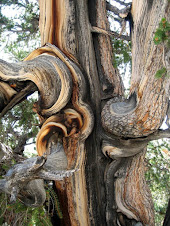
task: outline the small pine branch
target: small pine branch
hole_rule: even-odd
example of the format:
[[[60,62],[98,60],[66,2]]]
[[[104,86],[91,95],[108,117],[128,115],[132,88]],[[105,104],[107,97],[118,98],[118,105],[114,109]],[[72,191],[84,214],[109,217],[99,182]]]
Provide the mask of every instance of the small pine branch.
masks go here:
[[[58,199],[58,197],[56,193],[53,189],[46,185],[47,191],[48,192],[49,192],[52,199],[53,199],[55,208],[56,210],[57,216],[61,219],[63,219],[63,215],[61,210],[60,207],[60,203]]]
[[[157,45],[163,43],[167,40],[168,40],[168,44],[170,42],[169,35],[168,35],[170,31],[170,25],[165,18],[162,18],[161,23],[160,21],[159,26],[156,31],[154,37],[154,43]]]
[[[162,78],[163,76],[167,76],[167,71],[165,67],[162,68],[156,72],[155,77],[158,78]]]

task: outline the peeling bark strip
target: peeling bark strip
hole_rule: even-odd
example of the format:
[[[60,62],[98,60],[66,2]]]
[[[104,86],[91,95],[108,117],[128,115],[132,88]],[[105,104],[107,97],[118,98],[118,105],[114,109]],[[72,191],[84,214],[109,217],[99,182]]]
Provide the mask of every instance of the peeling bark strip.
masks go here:
[[[74,58],[76,55],[76,39],[75,34],[76,36],[75,29],[75,1],[66,0],[62,1],[50,0],[40,0],[40,19],[39,23],[41,35],[41,44],[42,46],[47,43],[49,43],[53,44],[59,48],[65,54],[71,58]]]

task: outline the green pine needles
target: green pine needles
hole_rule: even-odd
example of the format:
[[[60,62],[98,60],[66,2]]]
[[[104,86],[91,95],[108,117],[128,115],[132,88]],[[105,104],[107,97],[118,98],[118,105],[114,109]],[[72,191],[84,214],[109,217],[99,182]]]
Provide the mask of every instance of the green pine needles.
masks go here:
[[[37,207],[35,208],[27,207],[18,200],[14,203],[10,204],[9,202],[9,198],[6,194],[2,193],[0,195],[0,225],[6,224],[9,225],[16,225],[21,226],[25,225],[32,226],[32,225],[39,226],[52,226],[49,214],[47,212],[44,207],[44,206]]]
[[[170,31],[170,23],[168,23],[168,21],[164,18],[162,18],[161,23],[160,21],[159,26],[156,31],[154,37],[154,43],[157,45],[163,43],[167,40],[169,42],[167,43],[170,48],[170,37],[169,39],[168,34]]]
[[[167,71],[165,67],[164,67],[160,69],[156,72],[155,77],[157,78],[161,78],[165,76],[166,78],[167,74]]]
[[[170,30],[170,23],[165,19],[167,18],[162,18],[161,23],[160,21],[159,26],[156,31],[154,37],[153,42],[154,40],[155,45],[163,44],[169,48],[170,48],[170,40],[169,36]],[[158,78],[166,77],[168,76],[167,71],[168,70],[164,67],[160,69],[156,72],[155,77]]]
[[[46,184],[45,185],[47,197],[47,199],[51,199],[55,209],[56,213],[59,218],[59,219],[63,219],[63,215],[61,209],[60,210],[60,205],[57,194],[56,193],[53,189],[54,188],[52,188]]]

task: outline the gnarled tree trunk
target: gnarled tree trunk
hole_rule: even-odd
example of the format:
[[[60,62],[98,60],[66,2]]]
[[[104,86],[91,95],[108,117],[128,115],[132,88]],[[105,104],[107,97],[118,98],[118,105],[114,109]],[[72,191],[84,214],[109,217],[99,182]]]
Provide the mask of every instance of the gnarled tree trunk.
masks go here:
[[[154,213],[152,199],[144,177],[144,158],[148,141],[170,135],[158,130],[167,112],[169,93],[169,81],[167,77],[155,79],[155,73],[163,66],[169,70],[169,65],[167,60],[168,54],[165,44],[155,46],[153,40],[154,33],[162,17],[168,18],[169,12],[168,1],[143,1],[134,0],[132,4],[133,28],[132,35],[132,73],[130,95],[129,99],[124,99],[124,90],[121,78],[112,65],[112,50],[106,13],[106,0],[84,0],[40,0],[40,26],[42,47],[32,52],[22,63],[10,64],[0,60],[1,97],[2,101],[1,108],[3,114],[25,96],[38,89],[40,97],[38,102],[34,106],[34,110],[38,113],[42,126],[37,137],[37,153],[43,157],[25,164],[29,173],[26,181],[23,174],[19,179],[22,167],[17,168],[2,181],[0,189],[18,197],[22,200],[22,191],[31,179],[50,179],[55,181],[64,218],[65,225],[135,225],[138,221],[143,225],[154,225]],[[17,91],[10,86],[14,82],[19,85]],[[22,181],[23,186],[17,187],[16,181]],[[38,198],[40,204],[42,204],[42,198]]]

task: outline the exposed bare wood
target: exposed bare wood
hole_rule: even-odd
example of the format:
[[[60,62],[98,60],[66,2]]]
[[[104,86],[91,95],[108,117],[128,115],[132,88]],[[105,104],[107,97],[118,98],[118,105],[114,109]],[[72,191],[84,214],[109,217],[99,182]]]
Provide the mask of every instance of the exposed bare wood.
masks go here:
[[[79,191],[76,187],[86,188],[81,184],[86,182],[84,180],[80,181],[80,175],[83,180],[82,170],[84,172],[82,161],[83,152],[84,142],[91,130],[93,126],[93,116],[90,107],[84,102],[85,90],[85,81],[82,73],[76,64],[68,59],[64,54],[55,47],[51,45],[48,45],[36,50],[27,57],[25,62],[19,68],[21,75],[17,76],[10,75],[10,65],[4,69],[5,62],[1,62],[1,78],[8,81],[18,79],[21,81],[30,80],[36,84],[40,92],[41,98],[40,104],[36,106],[36,110],[40,116],[44,116],[56,113],[60,110],[58,105],[66,105],[67,94],[72,92],[72,79],[73,81],[73,87],[72,102],[73,106],[77,111],[69,109],[65,109],[63,117],[57,116],[53,116],[46,121],[42,127],[38,135],[37,144],[37,150],[39,154],[50,153],[48,150],[47,144],[49,144],[49,139],[52,135],[54,131],[60,133],[60,129],[64,132],[62,140],[68,160],[67,168],[71,168],[76,167],[81,168],[81,172],[79,176],[74,176],[75,183],[72,185],[72,189],[77,195],[75,198],[69,191],[69,195],[73,196],[73,200],[77,199],[77,203],[75,207],[75,212],[81,212],[83,208],[80,209],[80,201],[86,205],[85,192],[81,193]],[[51,88],[46,86],[54,85],[55,77],[61,86],[55,102],[50,95],[45,95],[47,92],[53,92],[53,97],[55,93]],[[46,59],[47,65],[45,62],[41,64],[41,60],[47,58],[51,59],[51,66],[49,69],[48,65],[50,61]],[[35,73],[32,66],[31,73],[30,74],[28,64],[30,64],[35,67]],[[50,77],[55,75],[53,83],[50,84]],[[72,206],[74,204],[69,201],[68,206]],[[44,70],[44,74],[36,69]],[[72,222],[74,217],[75,218],[70,212]],[[68,89],[63,92],[62,89]],[[43,177],[45,176],[39,174],[39,176]],[[17,65],[13,65],[17,69]],[[68,77],[72,74],[72,78]],[[81,115],[83,116],[83,120],[81,119]],[[87,209],[87,205],[83,207]],[[89,217],[85,218],[85,222]],[[61,82],[57,79],[60,78]],[[45,105],[44,109],[41,108]],[[50,101],[52,105],[51,107]],[[77,119],[77,123],[75,123]]]
[[[118,208],[117,210],[119,213],[119,211],[126,215],[129,218],[135,219],[140,222],[144,225],[154,225],[154,209],[152,200],[150,192],[145,180],[145,169],[144,165],[145,151],[144,151],[139,154],[135,156],[130,159],[116,172],[115,176],[117,176],[116,182],[115,183],[116,195],[115,197]]]
[[[38,113],[40,108],[44,108],[41,114],[43,115],[47,114],[51,114],[55,112],[55,104],[60,105],[60,110],[67,103],[69,98],[71,94],[71,89],[70,91],[72,81],[71,80],[71,75],[67,68],[64,65],[61,60],[57,59],[52,56],[41,56],[37,57],[34,61],[30,60],[22,63],[10,64],[6,64],[6,62],[0,61],[0,75],[1,79],[5,80],[10,82],[10,80],[17,81],[21,81],[27,85],[25,81],[31,81],[35,83],[41,93],[41,98],[37,106],[37,111]],[[16,73],[11,72],[11,67],[16,69]],[[57,91],[54,84],[59,87]],[[57,98],[58,103],[54,103],[56,98]],[[46,57],[50,59],[47,62]],[[61,65],[61,70],[60,68]]]
[[[130,226],[135,224],[154,225],[154,216],[151,196],[144,178],[144,159],[145,151],[148,141],[157,138],[166,136],[169,131],[157,132],[167,111],[169,82],[167,78],[156,79],[154,73],[168,61],[161,57],[167,58],[167,51],[164,45],[154,46],[152,41],[154,32],[159,23],[161,17],[168,14],[168,8],[165,0],[161,3],[155,0],[155,4],[151,4],[150,1],[133,1],[132,12],[134,19],[134,28],[132,36],[133,52],[133,70],[131,86],[131,94],[128,100],[123,97],[123,85],[119,74],[112,64],[112,49],[109,28],[106,13],[106,0],[98,0],[92,1],[80,0],[40,0],[40,28],[42,40],[42,47],[35,50],[21,63],[9,64],[4,61],[0,61],[0,94],[1,109],[9,109],[13,103],[17,103],[18,97],[31,83],[39,92],[39,101],[33,106],[38,115],[42,126],[38,134],[36,145],[38,154],[42,157],[27,160],[21,164],[16,166],[11,170],[13,177],[6,175],[6,179],[0,180],[0,189],[11,194],[13,200],[22,196],[24,188],[28,188],[28,193],[32,191],[29,185],[30,180],[45,179],[54,180],[58,192],[65,225],[99,225],[126,225]],[[30,200],[24,199],[25,204],[32,205],[42,204],[44,197],[44,189],[41,182],[38,186],[31,184],[35,191]],[[146,35],[146,43],[143,44],[144,34]],[[27,91],[21,97],[28,96]],[[21,181],[21,186],[16,185]]]
[[[72,56],[76,56],[76,50],[75,29],[75,3],[76,2],[67,0],[63,2],[61,1],[50,0],[46,0],[44,1],[40,1],[40,10],[41,12],[40,17],[40,21],[41,43],[43,45],[49,43],[53,44],[60,48],[65,54],[71,57]],[[70,33],[69,37],[65,34]]]

